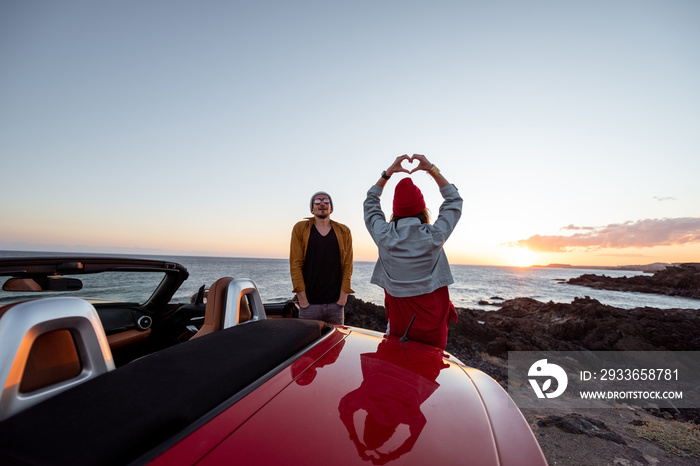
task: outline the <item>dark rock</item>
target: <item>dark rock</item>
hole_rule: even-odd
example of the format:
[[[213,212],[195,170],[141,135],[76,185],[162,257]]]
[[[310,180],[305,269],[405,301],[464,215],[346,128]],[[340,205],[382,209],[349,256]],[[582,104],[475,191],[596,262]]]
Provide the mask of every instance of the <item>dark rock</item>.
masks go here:
[[[657,272],[652,276],[643,275],[628,277],[609,277],[605,275],[585,274],[579,277],[568,280],[568,284],[590,287],[596,289],[652,293],[700,299],[700,263],[688,263],[666,268]]]
[[[460,310],[460,319],[471,319],[484,323],[468,328],[469,335],[461,338],[470,343],[475,350],[485,352],[493,356],[506,357],[508,351],[518,350],[547,351],[578,351],[582,350],[619,351],[667,350],[674,351],[697,351],[700,346],[700,310],[639,308],[627,310],[601,304],[597,300],[587,297],[574,299],[572,303],[544,303],[528,298],[518,298],[504,302],[500,310],[488,311],[473,309]],[[458,326],[454,326],[454,334],[463,331]]]
[[[382,332],[386,331],[387,323],[385,315],[385,310],[383,307],[357,299],[353,295],[349,295],[345,308],[345,324],[351,326],[359,327]]]
[[[477,301],[479,305],[485,305],[499,307],[501,306],[501,303],[496,303],[484,300]]]
[[[573,413],[563,416],[551,416],[541,419],[537,423],[539,427],[550,427],[554,426],[566,432],[576,434],[582,434],[591,437],[595,437],[614,442],[623,445],[627,445],[627,442],[619,435],[611,431],[604,422],[589,418],[584,417],[577,413]]]

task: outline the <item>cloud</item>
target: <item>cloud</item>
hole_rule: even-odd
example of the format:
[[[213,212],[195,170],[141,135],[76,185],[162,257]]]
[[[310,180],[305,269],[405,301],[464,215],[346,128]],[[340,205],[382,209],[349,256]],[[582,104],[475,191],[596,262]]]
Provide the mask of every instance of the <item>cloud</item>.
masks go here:
[[[700,242],[700,218],[691,218],[684,218],[646,219],[598,227],[578,227],[570,225],[561,229],[571,231],[582,231],[568,236],[562,235],[535,235],[529,238],[506,244],[510,246],[525,247],[535,252],[567,252],[575,249],[596,250],[605,248],[618,249],[633,247],[638,248],[661,246],[680,245]]]
[[[597,256],[602,257],[606,257],[625,258],[645,258],[654,257],[653,255],[633,253],[628,254],[624,254],[620,253],[622,254],[601,254]]]
[[[652,198],[660,202],[669,201],[676,201],[677,199],[673,197],[663,197],[655,196]]]
[[[584,230],[593,230],[596,228],[594,227],[587,227],[585,226],[581,227],[571,224],[569,225],[561,228],[561,230],[577,231]]]

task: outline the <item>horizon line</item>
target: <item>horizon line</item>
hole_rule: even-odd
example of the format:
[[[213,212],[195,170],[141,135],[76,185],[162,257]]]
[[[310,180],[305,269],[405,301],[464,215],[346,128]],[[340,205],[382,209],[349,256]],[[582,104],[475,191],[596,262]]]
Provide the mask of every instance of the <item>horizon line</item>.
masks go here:
[[[106,249],[130,249],[130,252],[122,251],[116,252],[70,251],[35,249],[0,249],[0,253],[8,252],[21,253],[61,255],[64,254],[70,256],[90,255],[95,256],[103,255],[114,256],[125,256],[129,255],[150,256],[190,257],[211,258],[249,259],[264,260],[288,260],[288,257],[280,256],[268,256],[268,257],[240,255],[224,255],[200,251],[177,251],[163,250],[160,252],[155,252],[156,250],[144,248],[142,252],[138,252],[138,248],[103,248]],[[549,264],[534,264],[526,266],[505,265],[497,264],[475,264],[451,262],[451,265],[495,267],[506,267],[519,269],[536,268],[569,268],[592,269],[611,269],[637,267],[647,267],[655,265],[673,265],[687,263],[691,262],[664,262],[658,261],[653,263],[643,264],[632,264],[607,266],[603,265],[551,263]],[[353,260],[353,262],[363,262],[372,263],[376,261],[375,260]]]

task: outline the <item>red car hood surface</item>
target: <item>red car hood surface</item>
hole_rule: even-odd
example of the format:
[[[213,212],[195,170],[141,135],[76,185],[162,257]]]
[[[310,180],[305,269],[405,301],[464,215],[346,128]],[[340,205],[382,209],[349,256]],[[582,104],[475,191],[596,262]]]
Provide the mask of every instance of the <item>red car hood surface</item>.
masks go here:
[[[358,329],[339,328],[288,366],[157,458],[152,464],[386,464],[395,461],[402,464],[547,465],[546,461],[528,425],[508,396],[495,381],[480,371],[465,367],[438,349],[411,341],[403,343],[397,339]]]

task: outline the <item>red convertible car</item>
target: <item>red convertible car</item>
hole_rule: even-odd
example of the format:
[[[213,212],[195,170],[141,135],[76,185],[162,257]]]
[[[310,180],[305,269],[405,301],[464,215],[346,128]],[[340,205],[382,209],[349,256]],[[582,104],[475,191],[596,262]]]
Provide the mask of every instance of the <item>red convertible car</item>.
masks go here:
[[[290,304],[263,304],[255,284],[249,279],[221,278],[211,285],[205,302],[204,289],[189,303],[171,303],[171,298],[189,274],[183,266],[163,261],[85,257],[0,259],[0,375],[3,387],[0,397],[0,464],[32,465],[41,464],[373,464],[547,465],[546,460],[527,422],[502,388],[488,375],[469,367],[440,349],[367,330],[290,317]],[[149,282],[154,284],[145,301],[134,300],[127,294]]]

